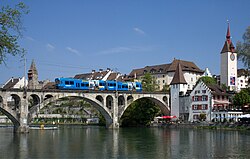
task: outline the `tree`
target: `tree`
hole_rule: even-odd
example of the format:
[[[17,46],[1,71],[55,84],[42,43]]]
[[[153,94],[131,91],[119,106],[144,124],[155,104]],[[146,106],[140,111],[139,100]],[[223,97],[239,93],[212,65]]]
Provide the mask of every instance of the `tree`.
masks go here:
[[[242,90],[238,93],[234,95],[236,96],[233,97],[233,104],[239,108],[241,108],[245,105],[250,103],[250,96],[247,90]]]
[[[244,65],[248,70],[250,67],[250,26],[246,29],[245,34],[244,32],[242,39],[243,37],[243,42],[238,41],[236,45],[236,51],[238,54],[238,59],[242,61]]]
[[[197,82],[198,84],[201,80],[202,81],[206,84],[216,84],[217,83],[215,79],[211,77],[207,76],[203,76],[202,78],[201,76]]]
[[[22,17],[24,14],[28,14],[28,10],[25,4],[21,2],[20,2],[13,8],[12,8],[8,5],[1,8],[0,15],[0,64],[5,63],[7,56],[10,55],[14,56],[19,55],[23,56],[25,52],[25,50],[19,46],[18,41],[21,36],[22,38],[22,31],[24,30],[22,24]]]
[[[161,112],[159,108],[150,100],[146,98],[144,98],[139,100],[138,100],[131,104],[128,108],[124,113],[121,120],[122,122],[122,126],[149,126],[151,121],[153,120],[155,116],[159,114]]]
[[[157,90],[159,87],[157,83],[156,82],[155,78],[149,73],[145,73],[145,74],[142,78],[142,85],[143,91],[149,92],[153,92]]]

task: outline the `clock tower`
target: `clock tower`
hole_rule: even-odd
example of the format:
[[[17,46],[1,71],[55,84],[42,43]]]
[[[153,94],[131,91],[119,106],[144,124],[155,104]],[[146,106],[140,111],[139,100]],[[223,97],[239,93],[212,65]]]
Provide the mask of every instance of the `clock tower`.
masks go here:
[[[227,32],[226,36],[226,40],[221,52],[221,66],[220,83],[221,85],[224,84],[230,88],[230,90],[234,90],[237,91],[237,55],[235,51],[235,48],[231,40],[229,22],[228,24]]]

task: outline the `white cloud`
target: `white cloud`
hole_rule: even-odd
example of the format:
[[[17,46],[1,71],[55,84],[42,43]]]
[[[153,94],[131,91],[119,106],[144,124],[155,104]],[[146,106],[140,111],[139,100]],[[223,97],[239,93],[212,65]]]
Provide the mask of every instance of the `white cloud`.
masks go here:
[[[26,36],[25,38],[31,41],[35,41],[34,38],[30,37],[31,36]]]
[[[55,45],[54,47],[53,45],[48,43],[46,46],[47,49],[51,51],[55,49]]]
[[[77,55],[80,55],[79,51],[70,47],[66,47],[66,48],[68,51]]]
[[[144,35],[145,35],[145,33],[142,29],[138,28],[133,28],[134,31],[139,34]]]
[[[134,52],[132,53],[140,52],[144,52],[153,50],[153,47],[151,46],[147,46],[145,47],[115,47],[107,50],[101,51],[100,50],[99,54],[118,54],[129,53]]]

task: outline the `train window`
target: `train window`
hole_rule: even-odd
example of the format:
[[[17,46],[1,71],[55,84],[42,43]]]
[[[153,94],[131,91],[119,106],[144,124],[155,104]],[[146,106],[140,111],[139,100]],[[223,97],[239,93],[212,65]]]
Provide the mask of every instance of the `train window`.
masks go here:
[[[65,85],[69,85],[70,84],[69,81],[65,81]]]
[[[81,83],[81,87],[84,87],[84,85],[85,84]]]
[[[56,84],[60,84],[60,80],[56,79],[55,82]]]
[[[104,86],[104,83],[99,83],[100,86]]]

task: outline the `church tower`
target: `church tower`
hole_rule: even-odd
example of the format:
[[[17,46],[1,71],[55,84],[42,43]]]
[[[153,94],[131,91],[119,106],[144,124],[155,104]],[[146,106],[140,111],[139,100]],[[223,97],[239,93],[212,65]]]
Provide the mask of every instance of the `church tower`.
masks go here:
[[[237,55],[235,51],[235,48],[231,40],[230,30],[229,23],[228,24],[227,32],[226,36],[226,40],[221,52],[221,66],[220,83],[223,84],[224,84],[230,88],[230,90],[235,90],[236,92],[237,86]]]
[[[33,59],[29,70],[28,71],[28,89],[39,89],[38,86],[39,88],[38,76],[38,72],[36,68],[36,66],[34,61]]]
[[[171,114],[172,116],[176,116],[178,119],[180,116],[180,96],[182,96],[186,94],[188,87],[187,83],[184,77],[180,61],[178,61],[178,64],[176,69],[175,72],[174,76],[170,84],[170,88],[171,102]]]

